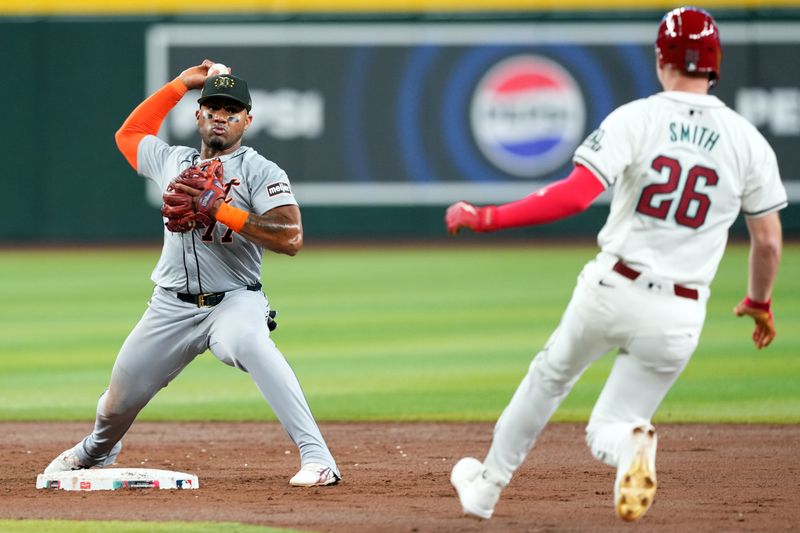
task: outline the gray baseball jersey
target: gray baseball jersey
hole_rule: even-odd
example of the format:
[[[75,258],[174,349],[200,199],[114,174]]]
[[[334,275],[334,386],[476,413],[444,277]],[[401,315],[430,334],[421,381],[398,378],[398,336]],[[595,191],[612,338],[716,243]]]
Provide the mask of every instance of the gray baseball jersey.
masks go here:
[[[249,285],[253,285],[260,279],[263,248],[245,238],[236,235],[221,223],[213,223],[209,228],[186,233],[171,233],[165,228],[164,243],[161,257],[152,274],[153,283],[168,289],[188,293],[222,292]],[[224,169],[224,182],[228,191],[226,199],[233,206],[258,215],[281,205],[297,205],[288,177],[284,171],[251,148],[242,146],[236,152],[221,157]],[[152,180],[164,191],[172,179],[188,167],[201,162],[199,152],[194,148],[169,145],[156,136],[146,136],[140,143],[138,149],[139,174]]]
[[[109,388],[98,401],[95,429],[73,449],[81,464],[94,465],[113,462],[120,450],[120,442],[141,409],[198,355],[209,350],[222,362],[248,372],[299,450],[302,463],[321,463],[342,477],[313,417],[296,376],[272,339],[265,319],[271,308],[262,291],[252,290],[260,278],[263,249],[218,222],[208,227],[185,233],[172,233],[165,229],[163,251],[151,278],[156,284],[146,312],[125,341],[114,363]],[[297,205],[286,174],[277,166],[245,146],[222,158],[227,201],[245,211],[260,214],[283,205]],[[138,168],[141,175],[153,180],[164,190],[172,179],[186,168],[199,162],[199,151],[186,147],[172,147],[153,135],[142,138],[138,146]],[[202,307],[181,300],[176,293],[198,293],[225,292],[224,298],[215,305]]]

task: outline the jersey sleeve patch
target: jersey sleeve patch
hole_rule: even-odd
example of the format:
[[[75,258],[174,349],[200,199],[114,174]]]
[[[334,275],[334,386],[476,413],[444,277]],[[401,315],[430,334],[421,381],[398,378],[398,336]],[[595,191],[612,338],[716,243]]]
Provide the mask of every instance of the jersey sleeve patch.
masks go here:
[[[266,190],[269,197],[273,197],[282,194],[291,194],[291,189],[288,183],[283,181],[279,181],[267,185]]]
[[[603,129],[599,128],[595,130],[583,141],[582,146],[586,147],[594,152],[599,152],[602,148],[602,140],[605,133]]]

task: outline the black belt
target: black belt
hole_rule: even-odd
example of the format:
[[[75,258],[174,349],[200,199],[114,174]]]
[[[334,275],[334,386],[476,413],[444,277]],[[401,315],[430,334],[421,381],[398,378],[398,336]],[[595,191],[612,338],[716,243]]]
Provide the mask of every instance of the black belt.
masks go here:
[[[219,292],[217,293],[206,293],[198,294],[176,293],[177,297],[183,302],[195,304],[198,307],[212,307],[218,305],[223,299],[226,293],[227,292]],[[261,283],[256,283],[258,284],[245,286],[248,291],[259,291],[262,287]]]
[[[641,273],[631,268],[620,260],[613,267],[614,271],[631,280],[636,280],[641,274]],[[699,292],[695,289],[676,284],[674,284],[674,292],[676,296],[683,297],[689,299],[698,300]]]

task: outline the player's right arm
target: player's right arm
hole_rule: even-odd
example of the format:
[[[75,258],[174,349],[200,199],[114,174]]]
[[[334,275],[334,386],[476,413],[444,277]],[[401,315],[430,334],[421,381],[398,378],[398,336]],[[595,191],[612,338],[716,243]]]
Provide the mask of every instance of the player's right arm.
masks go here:
[[[614,181],[614,176],[621,175],[623,170],[632,160],[632,147],[639,145],[642,128],[644,100],[637,100],[614,110],[589,137],[578,148],[573,159],[575,165],[570,175],[520,200],[499,206],[478,207],[466,202],[459,202],[449,207],[445,216],[448,233],[455,234],[462,228],[467,228],[480,232],[550,223],[579,213],[587,209]]]
[[[157,135],[161,125],[166,116],[189,90],[201,88],[208,74],[208,70],[214,63],[210,60],[206,59],[199,65],[191,67],[185,70],[176,78],[161,88],[135,108],[115,134],[115,138],[118,148],[132,167],[138,171],[139,167],[137,155],[139,145],[143,138],[149,135]]]
[[[747,297],[734,308],[734,313],[738,316],[751,316],[755,322],[755,328],[752,336],[754,343],[758,349],[764,348],[770,344],[776,335],[772,313],[770,308],[772,291],[777,273],[782,251],[782,229],[778,213],[774,212],[760,217],[746,217],[746,222],[750,237],[749,271]]]
[[[486,232],[531,225],[544,224],[574,215],[585,210],[607,187],[592,172],[582,165],[576,165],[569,176],[542,189],[520,200],[498,206],[494,205],[479,207],[463,201],[455,203],[447,209],[445,218],[448,232],[453,235],[463,228],[467,228],[477,232]]]

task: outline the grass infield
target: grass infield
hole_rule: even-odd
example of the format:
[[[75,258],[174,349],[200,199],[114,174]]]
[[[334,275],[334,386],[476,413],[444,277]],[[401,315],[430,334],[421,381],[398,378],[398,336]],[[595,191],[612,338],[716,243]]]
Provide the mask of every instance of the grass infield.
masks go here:
[[[446,244],[436,247],[310,247],[294,258],[268,254],[262,282],[278,315],[279,329],[272,335],[298,375],[318,420],[496,420],[534,356],[558,323],[582,265],[597,253],[593,245],[563,247],[546,245],[463,247]],[[161,250],[151,249],[3,250],[0,255],[0,420],[93,420],[96,398],[104,390],[117,350],[144,310],[153,285],[148,278]],[[747,247],[739,245],[729,247],[712,288],[706,325],[696,354],[656,415],[656,422],[725,422],[800,423],[800,244],[787,244],[774,296],[778,337],[771,348],[758,352],[750,341],[752,321],[733,317],[731,309],[746,289]],[[221,364],[207,353],[196,360],[140,414],[141,420],[273,420],[273,415],[246,374]],[[613,359],[609,354],[588,370],[553,418],[559,421],[585,421],[606,377]]]

